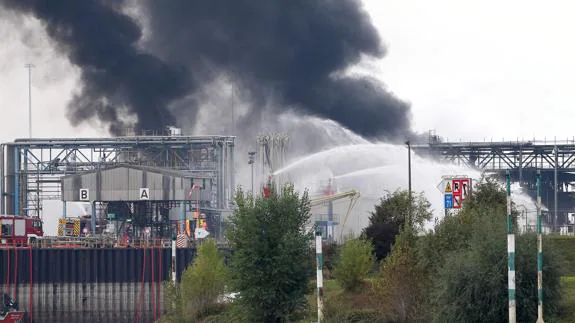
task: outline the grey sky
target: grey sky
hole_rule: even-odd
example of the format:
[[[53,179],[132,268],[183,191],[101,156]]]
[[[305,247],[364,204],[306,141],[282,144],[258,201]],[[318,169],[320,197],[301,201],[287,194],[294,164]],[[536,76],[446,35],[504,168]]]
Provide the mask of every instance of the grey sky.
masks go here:
[[[400,97],[413,103],[413,127],[420,132],[435,128],[439,134],[452,139],[477,140],[529,138],[571,138],[575,133],[570,127],[571,107],[575,102],[575,48],[569,37],[575,28],[575,4],[571,1],[516,1],[394,0],[363,0],[388,47],[388,56],[377,62],[367,62],[359,69],[378,76]],[[72,129],[65,117],[65,106],[71,94],[79,85],[76,71],[49,42],[38,22],[27,18],[24,28],[14,28],[13,20],[2,18],[0,22],[0,36],[3,40],[0,49],[0,109],[1,113],[0,142],[27,136],[27,72],[24,65],[30,61],[36,65],[33,74],[33,111],[34,136],[92,136],[102,134],[98,124],[86,124]]]

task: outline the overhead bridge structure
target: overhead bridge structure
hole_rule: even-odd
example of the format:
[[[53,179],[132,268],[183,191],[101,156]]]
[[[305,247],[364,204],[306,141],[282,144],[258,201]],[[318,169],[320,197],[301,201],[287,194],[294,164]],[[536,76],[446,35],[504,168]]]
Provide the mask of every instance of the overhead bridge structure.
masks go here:
[[[433,135],[428,143],[411,145],[414,152],[423,157],[430,157],[477,169],[485,172],[503,175],[506,171],[510,172],[513,180],[520,183],[527,190],[529,194],[535,197],[535,180],[537,171],[541,171],[542,187],[542,203],[550,209],[552,226],[557,226],[566,223],[568,213],[574,212],[575,206],[575,198],[572,194],[575,188],[575,140],[555,141],[528,141],[474,142],[443,142]]]

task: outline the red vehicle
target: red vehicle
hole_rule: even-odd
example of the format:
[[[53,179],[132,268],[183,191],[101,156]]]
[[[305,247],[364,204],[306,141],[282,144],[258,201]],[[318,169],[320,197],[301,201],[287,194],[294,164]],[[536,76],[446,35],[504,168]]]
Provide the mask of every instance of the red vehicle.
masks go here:
[[[43,235],[42,222],[39,218],[22,216],[6,215],[0,215],[0,222],[1,226],[0,235],[0,245],[26,245],[31,239],[35,239]]]

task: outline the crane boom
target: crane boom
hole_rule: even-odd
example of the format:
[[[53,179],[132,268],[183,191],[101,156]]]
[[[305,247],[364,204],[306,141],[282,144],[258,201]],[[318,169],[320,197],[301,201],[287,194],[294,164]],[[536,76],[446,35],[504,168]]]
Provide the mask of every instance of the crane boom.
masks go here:
[[[352,200],[358,199],[360,195],[357,190],[351,190],[346,192],[338,193],[331,195],[323,196],[315,198],[312,198],[310,201],[311,207],[316,206],[321,204],[325,202],[338,200],[341,199],[348,197]]]
[[[310,203],[311,207],[323,204],[324,202],[333,201],[346,198],[350,198],[350,202],[344,218],[340,233],[340,242],[342,239],[345,225],[349,215],[352,209],[355,205],[360,196],[360,192],[352,188],[352,190],[344,192],[331,195],[323,196],[310,199]]]

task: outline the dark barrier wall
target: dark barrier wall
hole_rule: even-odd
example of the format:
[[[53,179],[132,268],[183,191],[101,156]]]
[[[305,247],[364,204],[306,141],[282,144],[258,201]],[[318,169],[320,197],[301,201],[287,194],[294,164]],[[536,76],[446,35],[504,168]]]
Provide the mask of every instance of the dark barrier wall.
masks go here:
[[[32,249],[31,260],[29,249],[0,249],[0,283],[9,278],[10,282],[25,283],[30,282],[30,261],[32,261],[32,283],[107,283],[148,282],[152,282],[152,272],[154,281],[162,280],[168,280],[171,274],[172,250],[167,248],[145,248],[131,249],[116,248],[112,249]],[[192,261],[196,252],[194,248],[178,248],[177,253],[177,277],[179,278],[184,270]],[[229,259],[229,250],[221,249],[226,257],[226,263]]]
[[[170,279],[172,258],[170,248],[152,248],[124,249],[30,249],[0,249],[0,283],[2,291],[17,299],[21,309],[27,312],[32,308],[32,322],[64,322],[68,323],[81,322],[153,322],[165,312],[164,295],[164,283]],[[196,253],[194,248],[177,248],[177,278],[181,277],[184,270],[193,260]],[[229,263],[230,252],[228,249],[221,249]],[[30,319],[27,313],[26,323]]]

